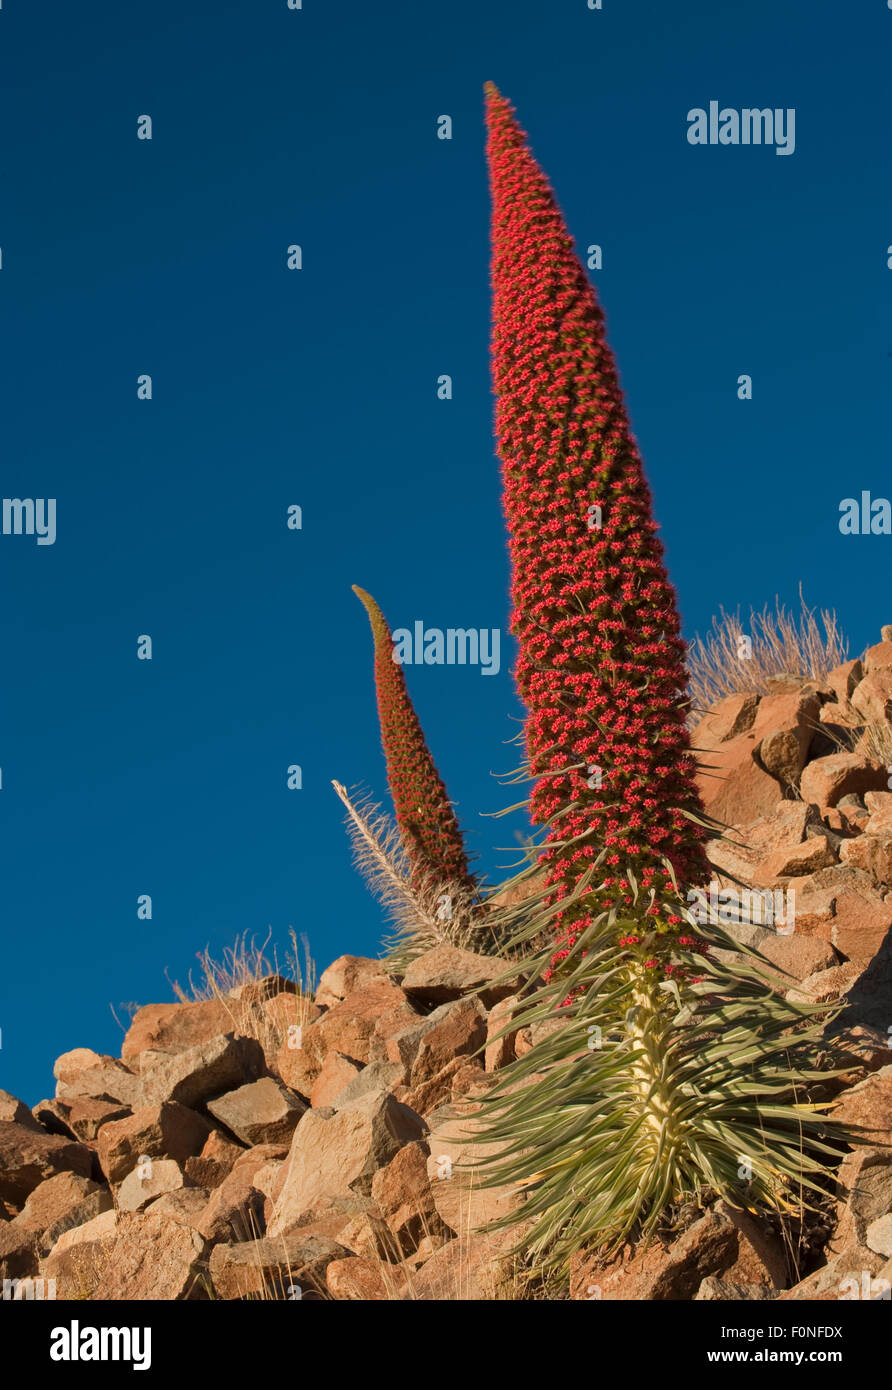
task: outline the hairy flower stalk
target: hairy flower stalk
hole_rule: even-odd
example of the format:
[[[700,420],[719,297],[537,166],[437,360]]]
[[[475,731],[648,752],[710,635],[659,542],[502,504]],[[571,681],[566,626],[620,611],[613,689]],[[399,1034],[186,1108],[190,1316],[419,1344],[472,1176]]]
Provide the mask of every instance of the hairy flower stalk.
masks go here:
[[[543,864],[559,899],[598,861],[603,894],[630,903],[635,892],[628,875],[655,898],[648,912],[663,928],[649,946],[663,970],[678,947],[680,917],[660,914],[659,897],[678,882],[703,884],[711,872],[703,850],[703,818],[680,694],[686,685],[685,652],[673,590],[668,580],[638,449],[630,431],[600,308],[576,254],[547,181],[533,159],[507,102],[491,87],[487,90],[488,148],[492,195],[493,374],[513,573],[513,629],[521,646],[515,679],[529,711],[526,730],[533,822],[550,826]],[[555,916],[567,950],[590,923],[595,902],[591,894]]]
[[[524,929],[529,941],[551,929],[551,944],[530,967],[547,981],[523,1003],[520,1022],[559,1021],[484,1102],[485,1142],[504,1141],[499,1156],[480,1165],[490,1183],[515,1181],[529,1188],[522,1216],[534,1220],[529,1242],[538,1255],[650,1232],[669,1206],[706,1187],[741,1203],[783,1207],[821,1181],[824,1146],[800,1097],[815,1027],[808,1010],[788,1005],[755,964],[735,968],[715,962],[706,943],[732,945],[721,931],[696,924],[686,904],[686,891],[710,879],[704,844],[708,823],[698,796],[685,716],[685,646],[638,449],[632,437],[601,312],[552,193],[506,100],[488,83],[486,95],[492,210],[493,368],[497,432],[512,564],[512,627],[520,647],[515,679],[527,709],[525,730],[531,818],[541,829],[542,906]]]
[[[445,787],[432,758],[410,698],[401,665],[394,660],[392,636],[382,612],[370,594],[356,586],[352,586],[368,612],[374,640],[374,664],[380,728],[388,778],[396,819],[410,866],[410,875],[415,886],[452,885],[466,893],[473,889],[461,832]]]

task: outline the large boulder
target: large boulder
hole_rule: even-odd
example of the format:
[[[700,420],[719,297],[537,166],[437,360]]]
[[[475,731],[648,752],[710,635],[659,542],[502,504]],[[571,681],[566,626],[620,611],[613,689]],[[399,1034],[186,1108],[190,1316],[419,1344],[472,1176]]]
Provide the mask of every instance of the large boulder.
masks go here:
[[[476,998],[463,998],[442,1005],[425,1018],[410,1025],[387,1041],[387,1054],[390,1061],[404,1064],[410,1086],[417,1086],[430,1079],[458,1057],[471,1056],[484,1047],[486,1039],[486,1013]]]
[[[322,974],[314,994],[314,1001],[318,1006],[332,1008],[357,990],[371,984],[394,984],[395,980],[387,971],[380,960],[349,955],[343,955],[336,959]]]
[[[70,1172],[87,1179],[91,1176],[93,1158],[90,1149],[80,1143],[58,1136],[40,1132],[31,1125],[8,1121],[0,1123],[0,1200],[20,1208],[39,1184],[61,1172]]]
[[[190,1002],[148,1005],[138,1010],[134,1016],[122,1046],[122,1058],[127,1064],[138,1065],[141,1053],[149,1051],[177,1053],[208,1042],[219,1035],[234,1031],[233,1007],[220,998]]]
[[[37,1237],[38,1248],[42,1254],[48,1254],[60,1236],[69,1229],[81,1225],[113,1207],[112,1196],[107,1188],[88,1178],[66,1171],[46,1180],[33,1189],[24,1206],[12,1224],[33,1232]]]
[[[265,1208],[266,1194],[262,1187],[257,1185],[257,1177],[268,1165],[270,1161],[283,1159],[288,1151],[284,1145],[263,1144],[244,1153],[223,1181],[212,1193],[197,1227],[201,1234],[210,1241],[242,1242],[250,1240],[263,1233],[266,1225]]]
[[[427,1144],[416,1141],[401,1148],[391,1161],[373,1175],[371,1193],[393,1238],[394,1250],[402,1256],[411,1254],[425,1238],[435,1244],[443,1243],[455,1234],[443,1221],[434,1203],[427,1167],[429,1152]]]
[[[291,1301],[325,1294],[325,1271],[333,1261],[348,1258],[351,1250],[319,1234],[298,1230],[275,1240],[260,1239],[237,1243],[217,1245],[212,1252],[209,1266],[210,1276],[216,1297],[225,1300],[236,1300],[254,1297]]]
[[[173,1054],[153,1054],[151,1065],[142,1073],[142,1102],[144,1106],[176,1102],[191,1109],[258,1078],[265,1072],[265,1059],[261,1045],[254,1038],[238,1037],[231,1033],[218,1035],[205,1042]]]
[[[312,1107],[321,1108],[336,1104],[338,1098],[344,1090],[360,1073],[362,1069],[361,1064],[335,1050],[327,1053],[311,1090],[309,1099]]]
[[[638,1252],[627,1249],[608,1263],[580,1251],[571,1261],[571,1298],[583,1300],[679,1301],[693,1299],[707,1277],[717,1276],[739,1285],[755,1284],[776,1291],[787,1283],[783,1249],[776,1237],[747,1213],[724,1204],[695,1221],[669,1248],[655,1242]]]
[[[74,1247],[65,1253],[89,1253],[82,1270],[86,1295],[95,1301],[178,1301],[205,1297],[206,1291],[202,1284],[202,1267],[207,1251],[206,1244],[194,1228],[158,1214],[119,1212],[115,1214],[114,1229],[96,1241]],[[48,1270],[54,1263],[55,1249],[47,1261]]]
[[[68,1101],[81,1098],[106,1100],[132,1107],[139,1102],[140,1078],[118,1059],[98,1054],[89,1049],[79,1048],[62,1055],[54,1064],[54,1074],[57,1080],[56,1098]]]
[[[142,1108],[129,1117],[103,1125],[99,1132],[97,1147],[100,1166],[110,1184],[114,1185],[122,1181],[145,1158],[171,1159],[182,1165],[190,1156],[200,1154],[212,1128],[207,1120],[178,1103],[166,1102]]]
[[[39,1122],[23,1102],[5,1090],[0,1090],[0,1123],[15,1123],[39,1132],[43,1132]]]
[[[138,1164],[123,1180],[116,1189],[115,1198],[117,1210],[141,1212],[158,1197],[183,1190],[188,1184],[181,1166],[171,1159],[147,1159]]]
[[[471,993],[479,994],[480,1001],[487,1009],[497,1002],[517,991],[520,982],[516,976],[511,981],[500,978],[505,974],[506,964],[504,960],[484,956],[452,946],[440,945],[414,958],[408,968],[402,982],[403,991],[413,1003],[423,1008],[433,1008]]]
[[[509,1185],[483,1187],[475,1180],[474,1169],[478,1162],[497,1153],[502,1145],[479,1142],[482,1122],[462,1105],[446,1104],[427,1117],[430,1131],[427,1141],[430,1153],[427,1164],[434,1204],[447,1227],[457,1232],[473,1230],[501,1217],[520,1206],[521,1196],[517,1189]]]
[[[382,1089],[370,1092],[336,1110],[311,1110],[306,1114],[295,1132],[289,1155],[285,1180],[268,1228],[269,1236],[280,1235],[295,1227],[303,1216],[325,1199],[357,1193],[370,1194],[374,1174],[394,1157],[401,1147],[425,1136],[426,1127],[422,1118]]]
[[[184,1170],[190,1182],[199,1188],[216,1189],[230,1173],[235,1164],[245,1154],[245,1149],[240,1145],[227,1138],[219,1130],[214,1130],[208,1137],[199,1155],[187,1157],[184,1164]]]
[[[886,788],[886,774],[884,770],[867,763],[857,754],[840,752],[816,759],[805,768],[800,779],[800,792],[804,801],[816,804],[822,808],[833,807],[846,795],[862,795],[872,790],[880,790]]]
[[[33,1117],[47,1130],[88,1143],[97,1140],[99,1129],[106,1123],[123,1118],[132,1113],[130,1107],[120,1102],[106,1099],[78,1098],[67,1100],[52,1098],[38,1103],[33,1110]]]
[[[245,1144],[288,1143],[294,1130],[308,1106],[274,1077],[264,1077],[207,1102],[207,1110]]]

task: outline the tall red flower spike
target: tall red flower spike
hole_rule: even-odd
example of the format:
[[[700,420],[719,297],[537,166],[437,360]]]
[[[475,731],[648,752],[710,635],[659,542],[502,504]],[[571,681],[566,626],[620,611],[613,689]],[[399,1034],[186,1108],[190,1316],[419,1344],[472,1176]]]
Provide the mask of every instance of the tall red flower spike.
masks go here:
[[[451,882],[471,887],[467,858],[457,819],[428,747],[409,695],[401,665],[394,660],[392,636],[384,616],[372,596],[357,586],[352,588],[367,609],[374,640],[374,664],[380,728],[388,778],[397,821],[410,862],[414,882],[436,886]]]
[[[550,823],[542,859],[555,902],[564,899],[602,850],[607,850],[596,880],[620,904],[634,897],[628,874],[659,900],[675,896],[667,862],[682,886],[703,883],[711,872],[702,845],[706,832],[684,814],[703,815],[681,701],[687,680],[674,590],[668,580],[639,451],[631,433],[599,303],[578,258],[549,184],[535,161],[511,107],[492,84],[486,84],[487,148],[492,201],[493,375],[497,400],[496,427],[513,566],[512,627],[521,647],[515,677],[526,707],[526,752],[535,783],[530,803],[534,824]],[[588,894],[556,917],[560,944],[571,947],[588,924],[599,895]],[[678,917],[656,904],[649,909],[666,946],[678,950]],[[664,965],[651,948],[644,964]]]

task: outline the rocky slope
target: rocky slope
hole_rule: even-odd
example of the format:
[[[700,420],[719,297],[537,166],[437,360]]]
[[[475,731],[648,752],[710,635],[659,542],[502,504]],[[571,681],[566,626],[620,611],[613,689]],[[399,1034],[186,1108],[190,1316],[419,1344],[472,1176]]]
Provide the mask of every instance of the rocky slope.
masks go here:
[[[325,970],[311,1004],[280,976],[269,977],[207,1001],[146,1006],[135,1015],[118,1059],[77,1048],[56,1061],[56,1095],[33,1108],[0,1091],[0,1270],[6,1298],[33,1292],[62,1299],[236,1299],[245,1297],[432,1300],[512,1298],[520,1292],[505,1236],[476,1234],[475,1227],[520,1203],[511,1189],[470,1191],[462,1179],[479,1100],[500,1067],[533,1044],[527,1031],[497,1035],[511,1018],[512,985],[489,986],[503,964],[442,946],[420,957],[400,979],[374,960],[343,956]],[[838,1189],[805,1225],[781,1231],[721,1202],[685,1213],[646,1251],[627,1250],[609,1265],[582,1250],[573,1261],[570,1296],[582,1299],[822,1299],[887,1297],[892,1275],[892,794],[889,769],[878,753],[892,732],[892,641],[885,641],[817,683],[778,677],[768,694],[729,696],[704,715],[693,736],[702,761],[700,787],[709,812],[735,830],[708,847],[716,872],[712,910],[747,890],[764,904],[763,925],[733,929],[772,963],[777,986],[799,998],[844,999],[847,1007],[828,1038],[828,1055],[845,1073],[825,1088],[832,1114],[866,1129],[867,1143],[841,1156]]]

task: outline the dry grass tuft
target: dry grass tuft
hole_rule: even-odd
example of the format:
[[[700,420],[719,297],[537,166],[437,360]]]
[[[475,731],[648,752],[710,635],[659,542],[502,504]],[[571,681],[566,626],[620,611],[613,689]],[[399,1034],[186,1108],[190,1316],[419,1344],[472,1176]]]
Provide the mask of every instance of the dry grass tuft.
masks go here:
[[[760,614],[751,609],[748,625],[742,622],[739,609],[733,615],[721,610],[721,617],[713,619],[713,629],[704,640],[698,636],[690,646],[687,661],[693,711],[698,714],[729,695],[747,692],[765,694],[771,690],[773,680],[784,676],[821,682],[832,669],[848,660],[848,641],[840,631],[837,615],[833,610],[821,610],[820,619],[805,604],[800,591],[801,611],[798,618],[777,599],[774,612],[767,605]]]
[[[207,948],[197,954],[202,976],[195,982],[190,971],[188,991],[171,981],[175,997],[182,1003],[216,999],[224,1006],[232,1019],[233,1031],[240,1036],[256,1038],[268,1056],[284,1044],[291,1026],[307,1027],[311,1021],[310,1011],[316,984],[316,967],[310,955],[307,937],[301,936],[299,948],[296,932],[290,929],[291,950],[286,957],[284,966],[280,967],[275,948],[268,954],[271,931],[261,946],[245,934],[236,939],[234,946],[224,951],[222,960],[216,962]],[[267,1009],[254,997],[239,998],[239,994],[245,987],[274,976],[280,976],[294,984],[293,1003],[280,1012]]]

